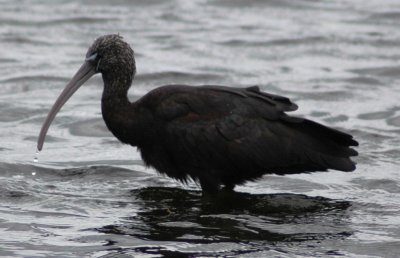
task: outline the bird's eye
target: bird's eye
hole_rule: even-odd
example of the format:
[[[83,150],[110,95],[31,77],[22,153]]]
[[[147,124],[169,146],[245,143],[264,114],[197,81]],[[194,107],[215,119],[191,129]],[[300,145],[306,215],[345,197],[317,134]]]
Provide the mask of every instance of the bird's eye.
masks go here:
[[[95,61],[98,55],[96,52],[90,55],[90,56],[85,59],[85,61]]]
[[[99,70],[100,63],[101,59],[101,57],[95,52],[85,59],[86,62],[90,62],[94,65],[96,65],[96,67],[95,71],[98,72]]]

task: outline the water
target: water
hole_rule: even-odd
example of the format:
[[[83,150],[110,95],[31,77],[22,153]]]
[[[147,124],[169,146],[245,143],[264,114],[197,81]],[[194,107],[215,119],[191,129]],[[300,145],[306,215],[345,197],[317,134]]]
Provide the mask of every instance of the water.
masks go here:
[[[259,0],[149,1],[0,1],[0,257],[215,257],[219,256],[274,257],[344,256],[349,257],[400,257],[400,175],[399,171],[400,121],[400,65],[400,5],[397,0],[345,1],[263,1]],[[106,129],[100,114],[101,78],[96,76],[77,92],[63,108],[51,126],[38,163],[32,160],[40,127],[49,109],[64,86],[83,61],[87,48],[97,36],[108,33],[120,33],[135,48],[138,74],[129,98],[133,101],[156,86],[170,83],[215,84],[246,86],[257,84],[264,90],[289,97],[300,106],[297,114],[352,133],[360,143],[357,170],[353,173],[332,172],[280,177],[272,175],[237,188],[239,193],[214,200],[202,199],[196,184],[183,185],[144,167],[139,155],[134,148],[120,144]]]

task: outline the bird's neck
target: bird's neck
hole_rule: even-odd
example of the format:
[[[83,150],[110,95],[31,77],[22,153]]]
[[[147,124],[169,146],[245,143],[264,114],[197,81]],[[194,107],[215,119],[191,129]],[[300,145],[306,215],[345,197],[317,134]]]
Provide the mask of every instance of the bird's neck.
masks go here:
[[[102,108],[102,112],[103,118],[108,128],[119,140],[123,142],[132,144],[132,134],[133,130],[132,125],[135,118],[135,113],[134,104],[130,102],[127,95],[132,79],[127,77],[122,76],[118,76],[117,79],[108,78],[107,76],[103,74],[104,87],[101,104]]]
[[[128,91],[132,83],[133,79],[133,75],[132,75],[128,72],[124,72],[120,71],[119,73],[113,75],[113,74],[109,75],[108,73],[103,73],[102,76],[104,84],[104,87],[102,97],[102,101],[107,100],[105,101],[110,101],[123,100],[129,102],[127,97]]]

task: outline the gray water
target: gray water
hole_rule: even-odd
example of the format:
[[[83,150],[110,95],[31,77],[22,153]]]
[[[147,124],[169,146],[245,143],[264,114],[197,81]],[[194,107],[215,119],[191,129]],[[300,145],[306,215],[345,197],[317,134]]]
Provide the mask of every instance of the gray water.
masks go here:
[[[342,0],[322,1],[300,0],[228,0],[164,1],[160,0],[78,1],[1,1],[0,8],[0,257],[307,257],[311,256],[380,257],[400,257],[400,175],[399,170],[400,120],[400,2],[396,0]],[[353,134],[360,143],[357,169],[354,173],[331,172],[286,176],[269,176],[237,188],[238,193],[231,196],[221,196],[213,200],[204,199],[195,183],[184,185],[159,175],[153,169],[145,168],[136,149],[119,143],[106,129],[100,114],[101,76],[94,77],[72,97],[53,123],[37,164],[33,161],[38,133],[49,109],[64,86],[83,61],[87,49],[96,37],[110,33],[119,33],[135,48],[138,73],[129,97],[133,101],[155,87],[168,83],[213,84],[240,86],[258,85],[265,91],[288,96],[301,107],[294,113]]]

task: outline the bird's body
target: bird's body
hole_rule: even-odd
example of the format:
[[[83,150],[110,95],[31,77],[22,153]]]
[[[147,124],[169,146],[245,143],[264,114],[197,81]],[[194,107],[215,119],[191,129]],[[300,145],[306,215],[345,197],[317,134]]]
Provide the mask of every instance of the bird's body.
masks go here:
[[[287,98],[259,91],[259,87],[240,88],[221,86],[202,86],[168,85],[154,89],[134,103],[129,102],[127,94],[136,70],[132,50],[118,35],[109,35],[98,38],[88,52],[86,66],[81,69],[70,83],[72,90],[61,94],[44,125],[37,146],[41,149],[47,129],[56,113],[77,88],[83,83],[81,78],[86,78],[97,72],[103,73],[104,89],[102,100],[102,114],[107,127],[121,142],[135,146],[140,150],[144,162],[164,174],[184,182],[191,179],[199,182],[204,192],[217,193],[223,184],[227,189],[233,189],[235,185],[258,178],[265,174],[272,173],[281,175],[334,169],[344,171],[353,171],[356,165],[349,158],[358,154],[349,146],[357,146],[356,142],[351,135],[332,129],[306,119],[288,116],[285,112],[296,110],[297,106]]]

